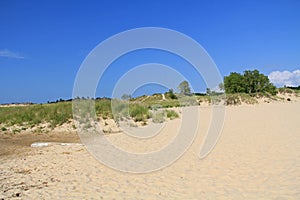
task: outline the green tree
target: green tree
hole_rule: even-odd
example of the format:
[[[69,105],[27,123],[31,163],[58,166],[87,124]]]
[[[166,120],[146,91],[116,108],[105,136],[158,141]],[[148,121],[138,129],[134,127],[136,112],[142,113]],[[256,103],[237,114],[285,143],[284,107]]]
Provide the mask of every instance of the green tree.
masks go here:
[[[224,82],[225,92],[228,93],[244,93],[253,94],[262,92],[265,93],[269,93],[273,95],[277,94],[276,93],[276,87],[271,83],[270,82],[268,77],[256,70],[250,71],[252,70],[246,70],[243,75],[234,72],[229,75],[224,77]]]
[[[244,72],[245,83],[246,87],[245,88],[247,93],[251,94],[253,93],[266,92],[271,94],[274,95],[276,94],[276,87],[271,83],[270,82],[268,77],[263,74],[259,73],[259,71],[258,70],[254,70],[252,71],[248,70]]]
[[[190,96],[191,94],[191,90],[188,82],[187,81],[183,81],[179,84],[178,89],[181,95],[185,95]]]
[[[244,77],[240,74],[235,72],[231,72],[229,76],[225,76],[224,79],[224,84],[225,92],[228,93],[243,93],[245,92]]]

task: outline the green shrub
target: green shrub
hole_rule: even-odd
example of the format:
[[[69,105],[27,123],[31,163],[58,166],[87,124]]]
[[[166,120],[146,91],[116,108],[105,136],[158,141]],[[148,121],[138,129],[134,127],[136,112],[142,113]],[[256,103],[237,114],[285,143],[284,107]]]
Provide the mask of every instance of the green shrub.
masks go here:
[[[166,110],[167,116],[167,118],[172,119],[170,120],[177,118],[179,118],[179,115],[176,111],[172,110]]]
[[[129,106],[129,114],[134,120],[135,121],[144,121],[150,117],[150,114],[148,108],[142,105],[138,104],[132,104],[130,105]]]

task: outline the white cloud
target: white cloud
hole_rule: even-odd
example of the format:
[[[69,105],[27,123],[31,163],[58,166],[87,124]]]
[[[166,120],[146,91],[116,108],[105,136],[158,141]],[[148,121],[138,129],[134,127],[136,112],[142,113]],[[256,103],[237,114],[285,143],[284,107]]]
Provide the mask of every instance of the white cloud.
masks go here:
[[[285,86],[283,85],[290,86],[299,86],[300,84],[300,70],[295,70],[291,72],[289,71],[275,71],[271,72],[268,76],[271,82],[277,86],[280,87]]]
[[[0,50],[0,57],[12,58],[19,59],[23,59],[26,58],[22,56],[17,53],[10,51],[7,49],[2,49],[4,50]]]

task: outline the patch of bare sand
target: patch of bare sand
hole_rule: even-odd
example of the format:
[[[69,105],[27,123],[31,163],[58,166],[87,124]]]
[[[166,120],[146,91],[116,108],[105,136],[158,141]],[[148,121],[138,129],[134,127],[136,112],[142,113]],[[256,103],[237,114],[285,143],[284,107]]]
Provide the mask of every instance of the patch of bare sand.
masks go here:
[[[1,198],[10,198],[37,199],[142,199],[300,199],[300,128],[299,124],[300,102],[291,103],[275,103],[233,107],[226,107],[226,118],[222,134],[218,143],[212,152],[203,160],[198,159],[199,149],[210,123],[211,111],[210,107],[200,108],[200,116],[199,131],[197,137],[189,150],[177,161],[173,165],[156,172],[145,174],[131,174],[119,172],[111,169],[98,162],[87,152],[83,146],[68,146],[52,145],[47,147],[30,149],[23,157],[0,156],[0,182]],[[169,121],[155,140],[151,137],[152,143],[145,139],[136,142],[133,138],[121,133],[108,136],[111,142],[133,151],[147,152],[166,144],[168,140],[174,136],[179,120]]]

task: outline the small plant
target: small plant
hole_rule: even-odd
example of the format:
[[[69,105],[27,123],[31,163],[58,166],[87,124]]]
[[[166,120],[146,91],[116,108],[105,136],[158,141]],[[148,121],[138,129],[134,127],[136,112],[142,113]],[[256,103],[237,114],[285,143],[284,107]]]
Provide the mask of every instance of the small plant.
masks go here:
[[[241,103],[241,99],[240,101],[239,95],[233,94],[228,94],[226,95],[226,99],[225,101],[226,105],[240,105]]]
[[[7,131],[7,128],[3,127],[2,126],[1,131]]]
[[[256,98],[252,96],[247,94],[241,93],[240,95],[241,101],[247,104],[254,104],[258,103],[257,99]]]
[[[149,118],[150,118],[150,114],[148,108],[142,105],[138,104],[133,104],[129,106],[129,115],[133,118],[135,122],[139,121],[143,121]]]
[[[17,129],[13,129],[12,132],[15,134],[20,132],[22,130],[15,128]]]
[[[157,110],[162,108],[162,106],[158,104],[155,104],[151,106],[151,110],[156,111],[157,111]]]
[[[179,115],[176,111],[172,110],[166,110],[167,116],[167,118],[172,119],[170,120],[177,118],[179,118]]]
[[[163,123],[165,120],[165,112],[163,111],[157,111],[153,113],[152,118],[153,123]]]
[[[181,106],[193,106],[198,105],[198,103],[196,97],[192,96],[181,96],[179,99],[179,100],[181,104]]]

